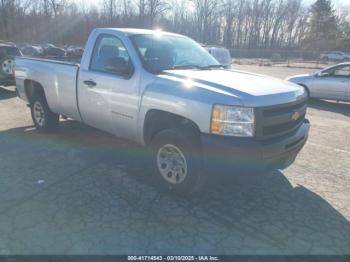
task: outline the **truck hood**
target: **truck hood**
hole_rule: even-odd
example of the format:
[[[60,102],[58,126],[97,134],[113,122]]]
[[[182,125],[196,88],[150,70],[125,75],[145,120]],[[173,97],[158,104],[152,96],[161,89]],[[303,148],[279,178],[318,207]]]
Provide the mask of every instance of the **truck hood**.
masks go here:
[[[219,70],[213,69],[215,70],[170,70],[166,71],[158,77],[167,78],[173,81],[179,81],[184,83],[184,85],[191,85],[195,88],[201,88],[206,89],[210,92],[215,92],[219,95],[233,96],[241,100],[241,105],[256,107],[281,104],[286,103],[293,102],[304,97],[305,93],[303,88],[292,83],[275,78],[241,71]],[[215,102],[219,103],[220,101]]]

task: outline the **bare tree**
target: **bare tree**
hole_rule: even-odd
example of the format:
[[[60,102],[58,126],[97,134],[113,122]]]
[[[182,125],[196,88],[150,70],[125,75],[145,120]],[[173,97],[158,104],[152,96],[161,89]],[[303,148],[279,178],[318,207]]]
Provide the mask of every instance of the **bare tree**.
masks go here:
[[[224,19],[224,26],[223,24],[224,30],[224,45],[229,48],[232,48],[234,39],[233,34],[233,24],[235,16],[235,11],[236,5],[234,0],[222,0],[222,11]]]
[[[148,0],[148,15],[150,24],[150,28],[154,26],[154,22],[158,15],[162,14],[163,13],[170,8],[169,4],[163,0]]]
[[[107,26],[153,28],[158,26],[164,29],[184,34],[204,43],[215,44],[221,44],[229,48],[273,49],[306,47],[306,38],[310,44],[320,38],[315,32],[321,31],[315,28],[327,29],[329,25],[323,25],[322,15],[319,19],[314,18],[310,21],[310,14],[302,4],[300,0],[192,0],[188,1],[166,0],[100,0],[100,6],[90,7],[82,0],[79,3],[65,0],[0,0],[0,39],[9,41],[38,43],[51,42],[60,44],[83,43],[93,28]],[[332,14],[333,39],[329,39],[336,47],[345,51],[350,50],[350,41],[348,36],[350,31],[349,15],[338,15]],[[329,0],[317,0],[321,2],[330,3]]]
[[[196,20],[197,24],[196,24],[198,36],[198,39],[202,42],[207,43],[205,42],[210,42],[210,37],[213,24],[217,17],[216,16],[218,8],[218,1],[216,0],[191,0],[194,2],[195,8],[195,13],[194,13]]]
[[[140,27],[145,27],[146,11],[146,0],[137,0],[138,13],[139,23]]]

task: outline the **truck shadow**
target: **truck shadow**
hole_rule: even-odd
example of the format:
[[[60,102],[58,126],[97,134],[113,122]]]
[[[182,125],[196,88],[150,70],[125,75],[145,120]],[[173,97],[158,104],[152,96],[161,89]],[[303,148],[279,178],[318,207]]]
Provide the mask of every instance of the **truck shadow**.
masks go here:
[[[98,158],[99,165],[122,169],[129,176],[111,179],[104,177],[107,181],[101,181],[101,177],[93,178],[75,179],[75,183],[70,183],[77,188],[69,189],[80,191],[87,188],[82,197],[90,194],[93,187],[93,199],[74,201],[63,192],[54,198],[58,201],[63,201],[67,205],[66,210],[60,210],[68,219],[74,212],[76,201],[85,203],[84,209],[88,209],[105,214],[119,208],[116,204],[113,208],[114,195],[118,195],[129,204],[123,212],[132,212],[143,218],[137,222],[140,227],[144,227],[145,235],[153,223],[157,225],[158,234],[153,236],[152,243],[148,243],[148,252],[153,254],[157,245],[167,238],[169,231],[173,231],[174,225],[190,235],[189,239],[211,238],[213,242],[212,250],[222,254],[232,249],[233,241],[244,241],[247,248],[256,249],[260,245],[262,252],[298,253],[318,252],[323,254],[344,252],[350,248],[350,222],[321,196],[302,185],[293,185],[279,170],[252,174],[234,173],[230,175],[210,174],[214,176],[212,185],[201,195],[190,198],[182,198],[154,189],[143,164],[143,155],[137,145],[119,139],[73,121],[63,121],[60,133],[47,135],[41,134],[29,127],[18,128],[0,132],[0,148],[6,147],[8,151],[15,150],[18,157],[13,160],[13,165],[19,165],[21,158],[28,158],[28,145],[24,145],[20,140],[30,140],[33,148],[39,143],[49,147],[64,145],[68,151],[73,148],[78,151],[77,155],[90,161]],[[90,189],[85,185],[89,183],[93,186]],[[173,253],[177,253],[179,249],[172,249]],[[99,203],[110,203],[110,206],[103,205]],[[190,224],[190,218],[197,222]],[[119,211],[111,213],[114,217]],[[55,175],[61,175],[59,169]],[[0,156],[5,153],[0,150]],[[165,215],[171,219],[164,219]]]
[[[346,116],[350,116],[350,103],[340,102],[325,100],[314,99],[310,99],[308,102],[308,107],[310,107],[316,109],[328,111],[335,113],[338,113],[342,114]]]
[[[16,92],[11,91],[4,89],[0,87],[0,100],[4,100],[12,98],[16,96]]]

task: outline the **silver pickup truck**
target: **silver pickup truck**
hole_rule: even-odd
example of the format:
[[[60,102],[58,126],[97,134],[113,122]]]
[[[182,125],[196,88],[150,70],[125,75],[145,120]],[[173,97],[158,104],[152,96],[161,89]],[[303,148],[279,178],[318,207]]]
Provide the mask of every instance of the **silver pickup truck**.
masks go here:
[[[43,131],[51,131],[58,127],[60,115],[71,118],[102,130],[147,146],[155,176],[162,185],[178,193],[189,194],[201,188],[207,175],[227,171],[233,174],[242,169],[285,168],[293,162],[307,140],[310,124],[305,118],[307,103],[307,94],[302,87],[277,79],[245,72],[226,70],[204,49],[194,41],[184,36],[158,31],[131,29],[95,29],[90,35],[80,64],[49,60],[20,57],[16,58],[15,78],[18,95],[30,105],[33,120],[37,129]]]

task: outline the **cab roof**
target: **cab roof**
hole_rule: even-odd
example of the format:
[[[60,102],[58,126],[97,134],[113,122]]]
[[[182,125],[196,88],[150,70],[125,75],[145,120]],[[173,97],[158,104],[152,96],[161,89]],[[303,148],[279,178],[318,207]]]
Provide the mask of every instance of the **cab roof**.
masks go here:
[[[112,30],[125,33],[125,34],[129,35],[146,34],[156,34],[160,32],[161,32],[161,34],[167,35],[182,36],[183,38],[183,35],[178,34],[164,31],[160,30],[141,29],[136,28],[98,28],[101,29],[105,29]]]

